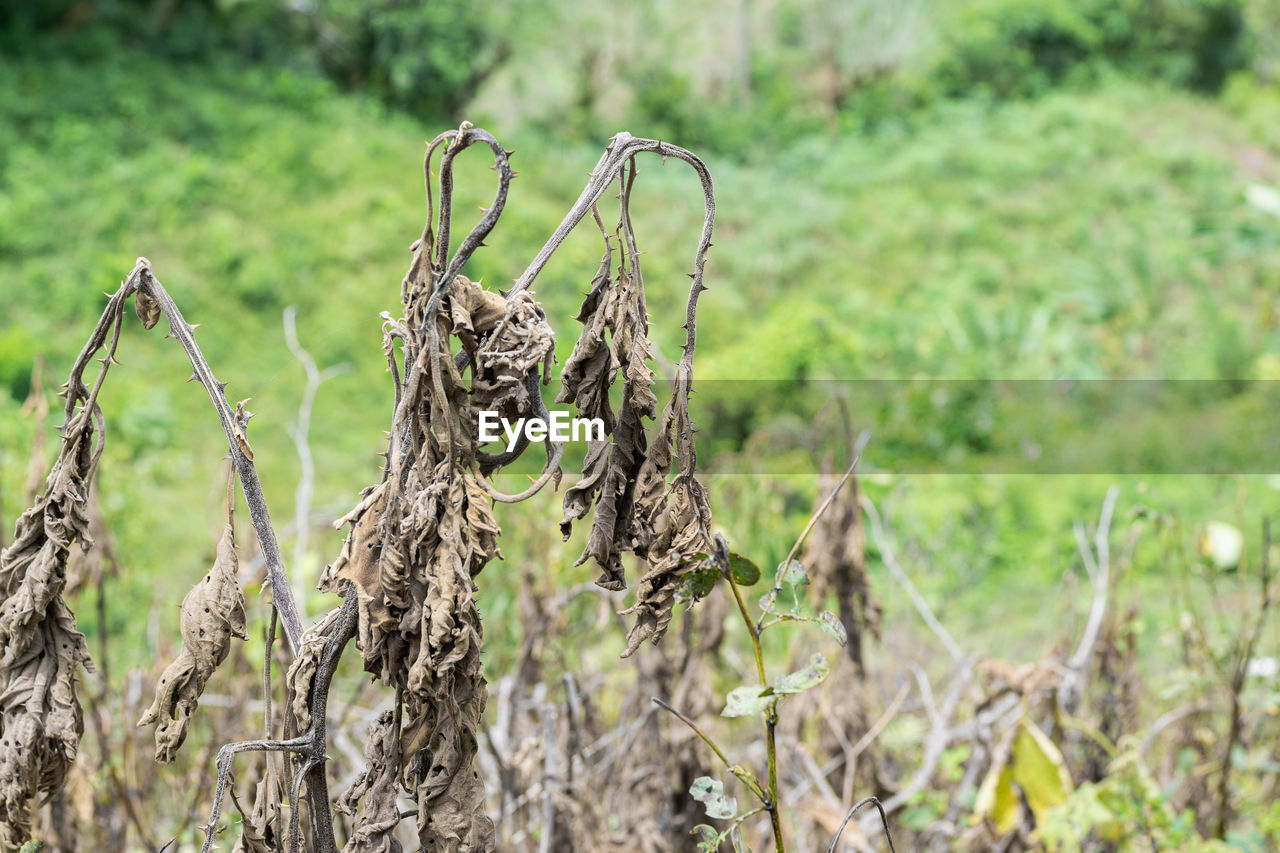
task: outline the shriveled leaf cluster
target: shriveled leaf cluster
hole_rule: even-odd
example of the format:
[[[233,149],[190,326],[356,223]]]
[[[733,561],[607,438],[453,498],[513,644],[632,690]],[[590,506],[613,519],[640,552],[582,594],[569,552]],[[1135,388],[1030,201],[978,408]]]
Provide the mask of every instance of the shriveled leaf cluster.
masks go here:
[[[561,529],[567,539],[575,522],[594,509],[587,545],[577,564],[593,559],[603,570],[597,584],[617,591],[627,587],[620,555],[629,551],[638,557],[643,571],[636,585],[635,623],[628,637],[628,657],[645,639],[659,640],[665,633],[681,578],[696,566],[695,555],[710,551],[711,514],[704,488],[693,476],[696,460],[688,404],[691,391],[693,313],[701,283],[695,278],[686,325],[689,335],[671,399],[662,413],[660,429],[650,449],[644,423],[657,415],[653,372],[648,365],[655,352],[650,341],[643,280],[629,206],[636,170],[634,159],[621,170],[621,214],[612,238],[607,233],[602,261],[577,317],[584,327],[563,372],[563,386],[558,401],[573,402],[584,416],[603,420],[606,439],[589,443],[581,479],[566,491]],[[615,413],[610,402],[610,389],[620,375],[624,387],[620,407]],[[619,263],[613,269],[614,241],[619,244]],[[674,457],[679,471],[670,485]]]
[[[17,521],[13,542],[0,553],[0,851],[16,851],[29,838],[31,800],[59,791],[77,755],[84,719],[76,694],[78,666],[92,667],[85,641],[64,598],[69,558],[76,544],[86,551],[91,545],[90,488],[102,450],[98,392],[113,359],[127,288],[123,286],[110,300],[107,308],[74,365],[64,393],[66,401],[61,450],[45,481],[45,489]],[[92,390],[84,384],[83,374],[92,356],[107,343],[102,369]]]
[[[482,626],[474,598],[474,579],[497,552],[498,527],[480,468],[474,394],[485,407],[526,414],[538,390],[528,377],[550,358],[553,340],[542,311],[528,294],[507,300],[456,274],[480,238],[465,240],[451,264],[448,253],[449,195],[444,193],[438,241],[430,215],[403,286],[404,316],[386,321],[386,345],[397,394],[384,477],[341,522],[352,526],[338,560],[323,574],[321,588],[338,594],[353,588],[359,603],[358,640],[366,668],[403,696],[403,714],[374,728],[369,747],[370,766],[346,801],[359,817],[347,851],[389,849],[397,784],[418,800],[420,841],[424,850],[493,850],[493,822],[486,816],[483,787],[475,770],[476,732],[486,701],[480,657]],[[441,173],[450,181],[452,157],[480,136],[453,132],[437,141],[446,146]],[[491,142],[501,180],[499,197],[485,218],[490,229],[502,207],[510,174],[505,151]],[[365,808],[354,809],[365,794],[373,798]],[[462,348],[455,359],[453,341]]]
[[[347,814],[357,816],[356,828],[344,849],[348,853],[402,853],[402,847],[393,834],[400,821],[400,816],[397,798],[399,775],[399,744],[394,711],[388,710],[376,720],[369,733],[365,748],[366,768],[339,801],[338,808]]]
[[[247,640],[245,602],[237,580],[239,564],[235,549],[234,525],[229,520],[217,544],[217,553],[213,566],[198,584],[189,591],[182,602],[180,619],[182,646],[178,655],[165,669],[157,686],[155,699],[139,722],[139,727],[157,723],[155,759],[161,763],[170,763],[185,740],[191,717],[210,677],[229,654],[231,637]]]
[[[610,145],[578,202],[510,292],[489,291],[459,273],[499,220],[513,175],[506,152],[491,135],[466,123],[431,142],[425,162],[429,215],[401,288],[403,314],[384,317],[384,348],[394,383],[395,401],[383,476],[339,523],[351,525],[340,555],[321,577],[320,589],[344,596],[345,603],[304,633],[283,573],[245,433],[243,403],[234,416],[180,312],[142,259],[114,297],[71,374],[64,445],[45,492],[19,522],[16,540],[0,562],[0,851],[16,850],[27,834],[29,801],[62,785],[83,729],[75,691],[75,666],[89,663],[85,645],[63,600],[69,548],[89,538],[88,490],[101,446],[93,444],[100,416],[95,399],[118,342],[124,302],[136,293],[135,310],[146,330],[166,316],[223,423],[276,596],[276,608],[294,660],[288,670],[285,739],[276,741],[269,710],[266,740],[229,744],[219,753],[215,805],[203,849],[211,850],[233,754],[253,750],[289,751],[293,776],[287,798],[274,770],[259,782],[236,849],[257,853],[296,848],[302,791],[319,849],[335,851],[325,779],[325,703],[336,665],[348,640],[356,638],[366,670],[395,690],[396,702],[372,727],[366,747],[367,768],[339,804],[354,820],[345,849],[351,853],[393,853],[401,793],[416,799],[420,848],[429,851],[494,851],[496,841],[476,763],[478,730],[486,702],[475,579],[499,553],[494,503],[523,501],[561,478],[562,443],[546,440],[546,464],[534,484],[519,494],[503,494],[488,479],[528,450],[525,438],[503,452],[491,452],[479,442],[478,414],[490,410],[508,419],[549,417],[539,384],[550,382],[555,336],[529,284],[566,236],[596,204],[615,180],[621,186],[621,214],[579,318],[585,328],[565,369],[563,401],[605,422],[606,439],[591,443],[581,479],[565,495],[564,531],[591,515],[588,543],[580,561],[596,560],[606,589],[626,588],[621,554],[633,553],[640,568],[626,655],[666,632],[676,590],[710,549],[710,508],[695,475],[694,428],[689,414],[696,308],[714,215],[710,178],[702,162],[684,149],[619,134]],[[647,151],[686,160],[702,180],[706,213],[684,325],[686,336],[670,400],[659,417],[645,297],[630,209],[636,154]],[[212,568],[181,604],[182,649],[165,671],[140,725],[156,724],[156,760],[173,760],[208,680],[228,655],[231,638],[247,636],[229,499],[227,520]],[[499,179],[497,195],[475,228],[455,245],[451,238],[453,158],[477,142],[489,147]],[[114,330],[97,384],[91,393],[79,377]],[[433,197],[432,156],[441,150],[439,217]],[[608,393],[621,375],[623,404],[612,412]],[[658,420],[652,443],[645,433]]]
[[[512,175],[506,153],[487,133],[465,126],[432,142],[427,158],[444,146],[440,172],[441,204],[438,220],[433,207],[402,285],[403,316],[384,315],[385,345],[397,393],[383,477],[338,524],[351,524],[341,555],[322,577],[321,589],[339,594],[355,593],[358,603],[357,639],[367,669],[400,693],[402,714],[375,727],[368,749],[369,768],[345,804],[358,815],[349,850],[372,850],[388,843],[395,785],[417,799],[420,842],[425,850],[492,850],[495,839],[476,765],[476,735],[487,697],[481,664],[482,626],[474,598],[476,576],[499,555],[493,502],[518,502],[558,479],[561,447],[548,440],[544,470],[532,487],[517,495],[500,494],[487,478],[527,450],[524,440],[507,452],[491,453],[478,443],[478,413],[492,410],[509,419],[548,416],[539,388],[554,360],[554,333],[524,280],[506,294],[485,290],[458,272],[498,219]],[[564,371],[562,402],[573,402],[584,417],[601,417],[608,437],[590,445],[582,479],[565,493],[565,528],[594,510],[586,552],[604,571],[599,583],[614,590],[626,586],[619,555],[633,552],[642,564],[628,655],[646,638],[660,638],[670,619],[674,591],[695,554],[708,548],[710,508],[694,473],[693,429],[688,410],[692,371],[693,309],[700,286],[701,259],[690,302],[686,356],[652,448],[647,445],[645,426],[658,415],[643,287],[628,206],[636,167],[621,160],[622,214],[579,318],[585,328]],[[459,152],[477,142],[490,146],[500,180],[496,199],[479,223],[450,256],[452,161]],[[312,671],[305,648],[289,679],[296,697],[306,697]],[[622,375],[624,403],[616,414],[609,405],[609,388]],[[387,774],[391,740],[397,741],[399,775]],[[625,245],[615,271],[613,240]]]

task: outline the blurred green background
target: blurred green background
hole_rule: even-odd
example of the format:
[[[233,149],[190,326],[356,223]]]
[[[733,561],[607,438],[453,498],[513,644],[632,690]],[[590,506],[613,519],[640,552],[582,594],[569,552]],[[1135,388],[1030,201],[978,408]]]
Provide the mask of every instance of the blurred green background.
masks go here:
[[[37,421],[22,412],[37,357],[62,377],[111,291],[143,254],[182,307],[232,399],[253,397],[253,441],[269,504],[282,528],[291,517],[299,466],[290,432],[306,379],[282,334],[282,311],[296,305],[299,337],[321,366],[352,365],[319,390],[310,438],[317,465],[316,520],[338,517],[378,475],[377,458],[393,395],[381,351],[381,311],[398,311],[399,284],[423,218],[421,142],[467,118],[513,147],[519,175],[499,228],[467,271],[494,287],[519,274],[576,196],[607,138],[618,130],[670,140],[704,154],[716,179],[720,212],[699,325],[698,377],[771,380],[771,399],[694,401],[717,518],[739,550],[778,561],[809,513],[824,455],[815,447],[846,444],[859,413],[796,413],[788,390],[821,378],[1280,380],[1280,4],[1272,0],[898,0],[659,0],[655,3],[294,0],[46,0],[0,6],[0,516],[12,531]],[[1280,508],[1280,479],[1258,476],[1023,476],[894,474],[893,445],[872,438],[863,486],[885,507],[920,585],[975,650],[1016,639],[1033,657],[1084,599],[1062,602],[1063,574],[1078,570],[1071,520],[1093,516],[1108,484],[1122,484],[1121,512],[1156,512],[1183,555],[1210,519],[1240,526],[1254,544],[1259,516]],[[103,505],[127,571],[111,586],[110,628],[143,662],[155,656],[157,631],[172,634],[179,598],[207,566],[218,521],[223,435],[174,344],[131,325],[103,397],[109,431],[101,478]],[[675,349],[702,204],[691,172],[644,161],[636,201],[656,343],[669,358]],[[556,536],[557,498],[501,510],[506,559],[480,579],[491,670],[510,661],[519,628],[508,619],[523,563],[574,584],[594,576]],[[577,329],[570,318],[598,263],[598,238],[577,234],[536,283],[566,356]],[[975,404],[960,421],[931,422],[927,405],[900,424],[906,442],[967,442],[981,454],[984,408]],[[1174,612],[1168,538],[1138,550],[1130,583]],[[479,155],[463,158],[457,218],[461,224],[492,192],[491,174]],[[1250,429],[1270,428],[1277,414],[1242,387],[1225,406]],[[310,585],[341,543],[334,531],[313,535],[301,567]],[[81,605],[82,627],[94,630],[95,608]],[[885,585],[888,612],[907,606]],[[313,592],[310,614],[332,604]],[[156,629],[137,630],[144,611]]]

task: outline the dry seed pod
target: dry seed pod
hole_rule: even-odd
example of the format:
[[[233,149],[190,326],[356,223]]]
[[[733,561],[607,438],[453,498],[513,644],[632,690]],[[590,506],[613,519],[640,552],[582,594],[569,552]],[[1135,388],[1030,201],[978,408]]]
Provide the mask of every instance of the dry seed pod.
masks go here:
[[[170,763],[185,739],[190,719],[208,680],[228,655],[231,638],[247,639],[244,597],[238,585],[238,561],[235,550],[233,525],[228,522],[217,545],[217,555],[212,569],[185,597],[181,606],[182,647],[176,659],[166,667],[157,686],[155,700],[137,725],[144,726],[157,723],[155,760],[160,763]]]

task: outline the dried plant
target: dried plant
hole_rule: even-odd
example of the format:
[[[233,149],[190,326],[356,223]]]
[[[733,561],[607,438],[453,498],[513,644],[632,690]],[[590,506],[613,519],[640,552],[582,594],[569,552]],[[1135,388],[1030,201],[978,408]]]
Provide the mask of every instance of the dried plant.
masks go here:
[[[61,450],[45,481],[45,489],[18,520],[13,541],[0,555],[0,850],[16,850],[29,836],[31,800],[59,791],[77,754],[84,719],[76,693],[79,666],[91,667],[87,646],[64,599],[68,561],[73,547],[90,548],[89,492],[102,450],[99,392],[113,362],[120,335],[123,310],[130,288],[124,286],[114,295],[73,366],[66,387]],[[107,355],[91,389],[83,376],[91,360],[105,345]]]
[[[633,553],[640,568],[626,655],[666,634],[677,589],[711,549],[709,502],[695,475],[696,457],[690,414],[696,310],[715,212],[710,176],[699,158],[675,145],[618,134],[606,150],[583,193],[539,254],[507,293],[488,292],[459,273],[501,216],[512,177],[509,154],[491,135],[466,123],[430,142],[424,164],[429,214],[401,287],[402,316],[384,315],[384,347],[395,389],[383,477],[339,523],[351,525],[341,553],[321,577],[321,589],[343,597],[342,605],[304,631],[257,478],[242,404],[234,413],[179,310],[142,258],[115,296],[71,376],[64,451],[50,476],[50,490],[20,522],[18,540],[6,551],[0,586],[8,593],[0,617],[6,679],[4,735],[32,746],[5,752],[4,793],[0,850],[14,848],[28,835],[25,809],[32,796],[59,788],[83,728],[74,696],[75,667],[89,660],[71,614],[59,597],[69,546],[87,535],[86,495],[101,446],[90,443],[101,416],[95,401],[106,367],[89,393],[79,373],[113,326],[108,362],[118,340],[123,306],[129,296],[145,329],[166,317],[217,411],[266,566],[274,606],[290,655],[284,738],[276,739],[269,709],[263,739],[226,744],[218,753],[218,776],[203,850],[212,848],[235,754],[248,751],[286,752],[288,779],[269,773],[259,781],[239,844],[242,850],[338,850],[325,771],[329,690],[343,649],[355,638],[366,670],[394,693],[392,709],[375,720],[365,750],[368,766],[338,804],[354,820],[344,851],[398,851],[399,793],[415,799],[419,842],[428,851],[488,851],[497,848],[476,759],[487,690],[481,664],[483,629],[474,597],[476,577],[499,552],[494,504],[524,501],[559,479],[563,444],[547,441],[544,472],[520,494],[502,494],[490,483],[491,474],[522,456],[527,442],[498,455],[486,452],[475,429],[481,409],[519,417],[547,416],[538,380],[549,381],[554,358],[554,334],[529,285],[567,236],[588,214],[602,224],[597,202],[616,180],[621,212],[612,236],[603,229],[605,256],[579,318],[585,328],[565,369],[563,401],[605,422],[606,440],[592,442],[581,479],[565,493],[565,530],[590,513],[591,530],[582,560],[595,559],[608,590],[626,586],[620,554]],[[707,206],[684,324],[686,338],[671,398],[658,418],[643,283],[630,207],[637,155],[648,152],[689,162],[701,180]],[[156,760],[173,760],[208,680],[228,655],[230,638],[247,632],[228,500],[228,519],[213,568],[182,602],[182,651],[164,672],[142,724],[156,723]],[[495,200],[455,249],[451,236],[454,159],[476,143],[490,149],[499,181]],[[608,390],[621,375],[624,401],[617,414],[609,409]],[[44,684],[42,666],[56,671],[47,697],[25,695]],[[438,212],[431,163],[440,151]],[[657,418],[659,428],[650,444],[645,423]]]

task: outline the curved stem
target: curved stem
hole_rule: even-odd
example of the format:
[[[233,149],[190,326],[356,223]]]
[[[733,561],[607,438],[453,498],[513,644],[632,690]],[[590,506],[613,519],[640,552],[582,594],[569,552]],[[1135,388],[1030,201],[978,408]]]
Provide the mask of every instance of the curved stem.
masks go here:
[[[744,769],[737,765],[732,765],[721,749],[705,732],[682,713],[666,702],[656,697],[650,697],[653,702],[676,717],[694,732],[716,755],[725,764],[726,768],[742,781],[754,796],[761,801],[763,808],[768,808],[770,801],[768,794],[761,788],[757,780]]]
[[[326,738],[327,706],[331,684],[340,658],[347,644],[355,635],[358,623],[356,590],[353,586],[348,589],[336,622],[321,655],[311,694],[312,727],[310,732],[311,750],[302,774],[305,778],[317,853],[338,853],[333,829],[326,774]]]
[[[273,599],[291,655],[296,655],[302,634],[302,626],[287,573],[284,568],[278,543],[269,515],[248,442],[243,427],[237,420],[224,395],[225,383],[218,381],[195,341],[194,326],[188,324],[176,304],[153,274],[148,260],[140,257],[127,282],[145,293],[158,304],[170,324],[169,336],[176,338],[184,349],[193,368],[193,378],[199,380],[207,392],[223,426],[229,445],[229,453],[238,475],[272,586]]]

